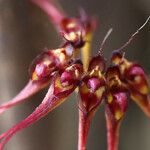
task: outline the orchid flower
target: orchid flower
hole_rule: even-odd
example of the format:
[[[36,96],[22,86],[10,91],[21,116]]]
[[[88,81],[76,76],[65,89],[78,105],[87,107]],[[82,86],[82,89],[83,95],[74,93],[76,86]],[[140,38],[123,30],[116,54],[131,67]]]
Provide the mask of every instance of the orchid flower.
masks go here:
[[[64,42],[61,47],[53,50],[49,50],[42,53],[38,56],[36,58],[32,63],[30,66],[29,70],[30,78],[28,83],[27,84],[19,94],[12,99],[7,102],[6,102],[0,106],[0,114],[2,113],[9,108],[25,101],[25,100],[44,88],[47,87],[51,80],[51,76],[53,76],[53,72],[62,68],[63,69],[69,60],[79,53],[79,49],[83,48],[84,52],[86,49],[86,51],[85,55],[89,57],[88,50],[90,48],[88,42],[86,42],[89,38],[89,34],[93,32],[95,28],[96,22],[93,18],[87,16],[84,11],[81,12],[81,16],[72,18],[66,17],[66,15],[62,12],[56,8],[52,1],[44,0],[30,0],[44,10],[49,17],[50,15],[50,20],[54,23],[61,36],[64,40]],[[84,63],[88,64],[89,61],[84,59]]]
[[[148,117],[150,117],[150,102],[149,97],[148,84],[144,70],[139,64],[129,61],[125,57],[125,53],[122,49],[126,48],[139,32],[147,23],[150,18],[150,16],[146,21],[129,39],[122,47],[112,52],[112,55],[108,67],[106,64],[107,62],[103,54],[103,47],[108,37],[112,31],[112,29],[109,30],[103,40],[97,55],[89,59],[91,38],[96,26],[96,22],[93,18],[89,17],[82,10],[80,17],[69,18],[55,6],[53,1],[43,0],[30,0],[41,8],[47,14],[59,33],[63,40],[63,44],[58,48],[51,50],[44,51],[34,59],[29,68],[30,77],[29,82],[23,90],[13,99],[5,103],[0,106],[0,113],[17,104],[22,102],[43,88],[49,85],[48,91],[41,103],[28,117],[5,132],[0,135],[0,150],[3,150],[5,145],[16,133],[38,121],[62,103],[75,91],[79,98],[78,104],[79,112],[78,150],[86,150],[87,139],[91,121],[103,100],[105,107],[105,111],[107,131],[108,150],[118,150],[119,136],[119,129],[128,107],[129,103],[129,97],[134,100]],[[80,49],[82,52],[82,61],[78,56]]]

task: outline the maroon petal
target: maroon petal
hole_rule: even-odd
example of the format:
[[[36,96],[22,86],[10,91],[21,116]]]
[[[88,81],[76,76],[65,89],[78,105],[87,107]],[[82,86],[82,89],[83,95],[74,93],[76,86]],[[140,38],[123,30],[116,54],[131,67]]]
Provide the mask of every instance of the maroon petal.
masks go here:
[[[129,85],[133,87],[132,88],[138,91],[139,93],[144,94],[148,94],[149,90],[147,78],[145,73],[143,69],[140,65],[133,63],[125,70],[125,77]]]
[[[140,65],[133,63],[125,70],[125,78],[127,82],[127,85],[130,90],[130,94],[132,99],[134,100],[137,105],[138,103],[138,105],[149,118],[150,116],[150,99],[148,93],[149,95],[149,88],[147,78],[145,73],[143,69]]]
[[[33,95],[45,87],[46,87],[49,82],[34,82],[31,80],[29,80],[29,81],[26,86],[25,86],[23,90],[21,90],[21,92],[12,99],[7,102],[6,102],[1,105],[0,106],[0,114],[1,114],[9,108],[21,103],[25,101],[25,100]]]

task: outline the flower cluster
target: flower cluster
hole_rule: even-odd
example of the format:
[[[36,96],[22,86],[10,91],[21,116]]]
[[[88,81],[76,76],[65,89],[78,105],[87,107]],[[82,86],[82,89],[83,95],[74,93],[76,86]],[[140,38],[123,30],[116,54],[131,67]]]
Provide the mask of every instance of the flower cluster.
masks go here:
[[[2,113],[9,108],[20,103],[47,86],[50,85],[47,93],[40,105],[36,108],[34,112],[25,119],[0,135],[0,150],[2,150],[4,146],[10,139],[14,135],[19,131],[34,123],[46,115],[51,111],[57,107],[68,98],[69,95],[76,90],[79,97],[79,127],[78,150],[86,150],[86,144],[90,123],[95,113],[102,101],[105,103],[105,110],[107,129],[108,150],[117,150],[118,148],[119,128],[127,110],[128,106],[129,97],[135,101],[149,118],[150,116],[150,103],[148,93],[148,84],[145,73],[142,67],[136,63],[128,61],[125,57],[123,50],[131,41],[135,36],[145,25],[149,19],[132,35],[128,42],[118,49],[113,51],[108,67],[106,65],[106,61],[102,53],[104,43],[108,37],[112,30],[110,29],[103,41],[97,55],[89,59],[90,40],[91,42],[92,35],[96,27],[96,21],[94,18],[87,16],[85,12],[82,10],[79,17],[70,18],[56,8],[53,1],[49,2],[48,0],[30,0],[38,6],[49,16],[51,21],[55,25],[57,30],[64,41],[60,48],[45,51],[35,58],[31,64],[29,69],[30,79],[25,87],[16,97],[0,106],[0,113]],[[81,49],[84,54],[83,59],[78,58]]]

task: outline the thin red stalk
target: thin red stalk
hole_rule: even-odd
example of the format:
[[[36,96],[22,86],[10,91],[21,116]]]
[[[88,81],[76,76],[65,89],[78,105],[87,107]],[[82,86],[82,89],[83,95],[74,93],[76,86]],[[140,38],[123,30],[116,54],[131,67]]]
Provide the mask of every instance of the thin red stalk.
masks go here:
[[[1,105],[0,106],[0,114],[1,114],[9,108],[14,106],[15,105],[16,105],[25,101],[25,100],[33,95],[42,89],[47,85],[47,81],[46,83],[44,82],[36,82],[34,83],[30,80],[21,92],[17,95],[11,100],[8,100],[10,101],[4,103]]]
[[[108,149],[106,150],[118,150],[119,138],[119,132],[120,128],[121,120],[118,121],[114,120],[113,119],[111,115],[106,111],[105,114],[106,118],[107,134],[107,143]]]
[[[78,150],[86,150],[86,146],[88,134],[90,125],[90,120],[89,116],[80,110],[79,111],[79,122],[78,137]]]
[[[31,0],[32,2],[38,6],[50,17],[50,21],[51,21],[58,27],[61,21],[65,16],[64,13],[57,9],[53,4],[51,0],[50,1],[48,0]]]

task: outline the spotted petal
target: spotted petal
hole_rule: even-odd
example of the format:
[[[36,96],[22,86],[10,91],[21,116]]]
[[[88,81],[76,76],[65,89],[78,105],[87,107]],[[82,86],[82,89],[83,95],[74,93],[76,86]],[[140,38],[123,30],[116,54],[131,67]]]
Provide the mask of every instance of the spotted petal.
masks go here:
[[[128,82],[128,86],[130,89],[131,97],[138,105],[149,118],[150,116],[150,99],[148,94],[149,92],[148,82],[146,76],[146,75],[142,67],[137,64],[132,64],[129,68],[125,70],[125,74],[127,82]]]

